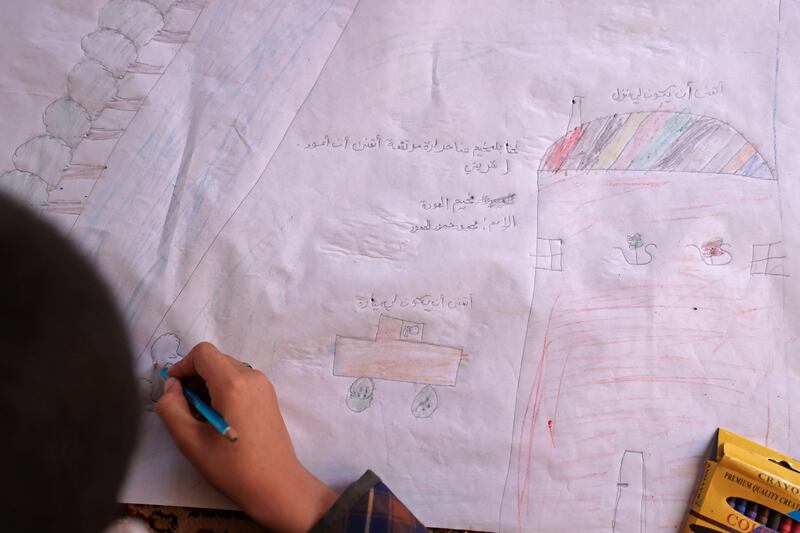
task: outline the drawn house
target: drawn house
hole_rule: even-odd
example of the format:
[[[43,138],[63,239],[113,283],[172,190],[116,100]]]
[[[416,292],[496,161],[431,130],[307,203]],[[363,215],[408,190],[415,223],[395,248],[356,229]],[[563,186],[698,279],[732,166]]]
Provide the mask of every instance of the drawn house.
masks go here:
[[[573,531],[617,530],[636,531],[673,529],[681,522],[704,449],[717,426],[729,427],[779,448],[786,443],[785,430],[774,425],[786,419],[786,383],[776,371],[783,348],[778,344],[784,271],[777,181],[760,150],[729,124],[717,119],[683,112],[649,111],[614,115],[583,122],[576,108],[566,134],[549,147],[538,170],[538,238],[536,250],[535,286],[522,363],[511,462],[503,503],[503,514],[522,531],[548,530],[550,517],[569,517]],[[623,470],[639,471],[634,461],[647,462],[648,482],[644,495],[632,497],[631,481],[618,479],[619,457],[626,450],[642,450],[638,456],[627,455]]]
[[[333,369],[333,375],[357,378],[348,389],[347,404],[352,411],[359,412],[370,406],[374,389],[372,379],[410,382],[428,384],[416,396],[411,406],[412,414],[418,418],[426,418],[432,415],[439,403],[433,385],[444,386],[455,386],[459,367],[463,354],[463,349],[423,342],[424,324],[381,315],[375,338],[363,338],[336,336]]]

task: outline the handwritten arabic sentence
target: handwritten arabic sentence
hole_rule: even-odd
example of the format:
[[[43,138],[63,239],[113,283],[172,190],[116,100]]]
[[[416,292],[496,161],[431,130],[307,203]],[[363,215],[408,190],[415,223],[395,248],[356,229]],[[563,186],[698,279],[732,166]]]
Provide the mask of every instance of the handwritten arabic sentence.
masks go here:
[[[373,137],[353,141],[348,135],[337,139],[326,134],[320,141],[315,140],[305,144],[303,148],[307,150],[324,149],[337,149],[345,151],[349,150],[355,152],[390,150],[394,152],[406,153],[437,154],[451,152],[469,155],[475,160],[467,162],[462,167],[463,172],[468,175],[474,173],[487,174],[491,172],[506,176],[510,171],[509,158],[519,154],[518,141],[497,141],[491,144],[485,141],[481,143],[465,143],[455,140],[444,142],[436,138],[416,142],[405,139],[397,140],[377,134]],[[488,154],[494,155],[493,159],[487,160],[483,158]]]
[[[494,210],[513,206],[516,199],[516,192],[496,197],[485,194],[478,197],[468,192],[463,198],[453,198],[442,196],[434,200],[420,200],[419,205],[423,211],[435,213],[446,213],[457,214],[468,209],[484,208]],[[409,231],[415,233],[423,231],[436,232],[445,231],[468,232],[481,230],[489,232],[506,231],[517,226],[514,214],[510,214],[500,217],[484,217],[472,218],[462,223],[456,220],[450,219],[443,222],[437,222],[427,218],[423,224],[412,224]]]
[[[367,296],[359,295],[355,296],[358,309],[374,311],[388,311],[396,307],[401,308],[418,309],[428,312],[464,311],[473,308],[473,299],[471,294],[462,296],[450,297],[443,294],[426,294],[415,296],[411,296],[394,294],[390,296],[376,296],[374,292]]]
[[[640,87],[635,89],[617,88],[615,92],[611,94],[611,99],[619,103],[629,100],[636,105],[643,100],[648,101],[661,100],[668,104],[671,100],[685,100],[702,99],[716,96],[722,94],[725,86],[721,80],[717,85],[702,87],[697,87],[691,80],[682,85],[672,84],[660,90]]]
[[[451,231],[464,232],[481,230],[489,232],[496,231],[505,231],[516,226],[516,220],[514,215],[505,216],[500,219],[489,219],[484,217],[482,222],[476,221],[469,223],[457,223],[453,221],[445,223],[432,223],[430,219],[426,219],[425,224],[413,224],[410,230],[411,233],[416,233],[422,231],[431,231],[435,232],[444,231]]]
[[[461,211],[473,206],[485,206],[489,208],[500,208],[514,204],[516,197],[516,193],[512,193],[498,197],[493,198],[487,195],[482,195],[479,199],[472,194],[468,193],[464,198],[451,198],[442,196],[434,201],[420,200],[420,207],[424,210],[428,211],[441,209],[452,212]]]

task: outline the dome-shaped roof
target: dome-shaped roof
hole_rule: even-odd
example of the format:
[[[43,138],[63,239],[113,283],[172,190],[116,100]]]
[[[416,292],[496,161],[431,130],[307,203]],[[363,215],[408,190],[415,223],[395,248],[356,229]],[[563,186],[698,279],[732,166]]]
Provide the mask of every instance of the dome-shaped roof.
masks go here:
[[[710,117],[679,112],[651,111],[609,116],[579,124],[549,148],[540,166],[540,171],[553,172],[572,170],[588,171],[595,170],[696,172],[729,174],[769,180],[774,179],[769,166],[753,145],[727,123]]]

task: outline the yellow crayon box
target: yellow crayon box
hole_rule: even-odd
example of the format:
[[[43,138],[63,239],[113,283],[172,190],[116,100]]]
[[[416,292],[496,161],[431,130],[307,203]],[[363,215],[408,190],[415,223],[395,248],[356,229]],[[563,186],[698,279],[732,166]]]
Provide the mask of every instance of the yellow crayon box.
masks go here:
[[[709,459],[705,460],[703,472],[686,521],[682,531],[686,533],[736,532],[785,533],[800,533],[800,462],[751,441],[720,427],[717,431],[711,446]]]

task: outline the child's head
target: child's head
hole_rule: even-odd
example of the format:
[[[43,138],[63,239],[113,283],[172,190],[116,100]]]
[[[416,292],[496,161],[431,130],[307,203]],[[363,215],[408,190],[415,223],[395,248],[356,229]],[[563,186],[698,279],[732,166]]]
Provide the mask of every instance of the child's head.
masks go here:
[[[135,382],[127,337],[122,322],[106,288],[83,257],[53,229],[22,208],[0,196],[0,380],[0,499],[3,531],[24,531],[95,532],[105,527],[116,511],[115,502],[135,440],[138,414]]]

